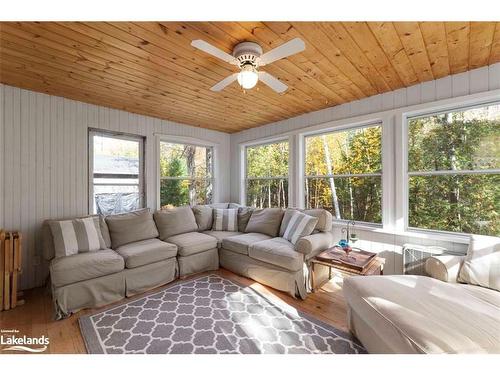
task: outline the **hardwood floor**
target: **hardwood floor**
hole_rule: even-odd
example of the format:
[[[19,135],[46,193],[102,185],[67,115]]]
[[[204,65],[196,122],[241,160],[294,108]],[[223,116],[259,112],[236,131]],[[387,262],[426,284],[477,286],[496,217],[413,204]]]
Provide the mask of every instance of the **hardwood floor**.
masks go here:
[[[83,315],[104,309],[86,309],[64,320],[58,321],[53,321],[53,313],[52,302],[49,289],[44,288],[37,288],[25,292],[26,303],[13,310],[0,312],[0,329],[15,329],[19,331],[18,336],[23,335],[37,337],[44,335],[50,339],[50,344],[46,353],[86,353],[85,347],[78,324],[78,318]],[[247,278],[239,276],[227,270],[221,269],[205,273],[217,274],[239,283],[250,286],[262,294],[274,300],[278,300],[300,311],[315,317],[340,329],[347,330],[346,313],[346,307],[341,288],[342,280],[335,278],[304,300],[295,299],[286,294],[264,286]],[[191,275],[188,279],[198,277],[204,274]],[[122,300],[113,305],[119,305],[127,300]],[[0,352],[4,354],[8,352]]]

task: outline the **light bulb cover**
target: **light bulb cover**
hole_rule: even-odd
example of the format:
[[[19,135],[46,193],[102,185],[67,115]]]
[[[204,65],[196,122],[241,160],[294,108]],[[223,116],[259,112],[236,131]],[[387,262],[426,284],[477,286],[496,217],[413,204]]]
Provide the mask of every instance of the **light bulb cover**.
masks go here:
[[[242,68],[239,74],[238,72],[237,80],[240,85],[243,89],[250,89],[254,87],[257,83],[258,81],[258,76],[257,72],[254,67],[250,65],[247,65],[243,67]]]

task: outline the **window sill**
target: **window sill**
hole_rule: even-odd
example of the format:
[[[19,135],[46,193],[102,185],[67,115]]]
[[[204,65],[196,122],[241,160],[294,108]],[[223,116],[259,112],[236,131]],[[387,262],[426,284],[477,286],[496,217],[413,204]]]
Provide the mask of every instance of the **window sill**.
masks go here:
[[[382,226],[363,223],[354,225],[354,230],[358,229],[358,230],[376,233],[394,235],[400,237],[409,237],[425,239],[436,241],[445,241],[464,244],[469,244],[470,240],[470,235],[464,234],[434,231],[418,230],[409,230],[403,231],[387,229],[382,228]],[[333,226],[341,227],[346,225],[345,223],[333,221]]]

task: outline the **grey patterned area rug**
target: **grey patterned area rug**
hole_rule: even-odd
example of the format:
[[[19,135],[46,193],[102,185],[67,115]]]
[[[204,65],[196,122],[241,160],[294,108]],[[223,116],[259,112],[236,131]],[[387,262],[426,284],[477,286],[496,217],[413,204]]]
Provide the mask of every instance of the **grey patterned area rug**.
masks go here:
[[[80,328],[89,353],[184,353],[188,354],[203,353],[234,353],[238,354],[255,353],[336,353],[341,354],[366,352],[356,339],[349,334],[303,314],[285,310],[249,287],[242,286],[216,275],[209,275],[171,285],[161,291],[88,316],[80,317]]]

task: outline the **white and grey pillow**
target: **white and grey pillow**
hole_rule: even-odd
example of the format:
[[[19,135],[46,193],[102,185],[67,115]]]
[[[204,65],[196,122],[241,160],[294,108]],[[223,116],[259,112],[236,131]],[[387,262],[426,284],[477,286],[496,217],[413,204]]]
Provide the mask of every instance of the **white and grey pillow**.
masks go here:
[[[493,289],[500,291],[500,238],[496,237],[477,236],[473,235],[470,242],[466,257],[459,272],[458,281],[461,282]]]
[[[310,235],[313,231],[318,221],[318,218],[297,211],[293,213],[293,214],[289,221],[284,233],[283,238],[289,241],[295,245],[298,240],[302,237]]]
[[[238,209],[221,209],[213,208],[213,220],[212,231],[238,231]]]
[[[49,224],[52,234],[54,242],[55,258],[68,256],[91,251],[95,251],[107,248],[100,229],[99,217],[90,217],[70,220],[56,221],[51,221]]]

